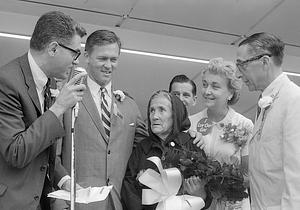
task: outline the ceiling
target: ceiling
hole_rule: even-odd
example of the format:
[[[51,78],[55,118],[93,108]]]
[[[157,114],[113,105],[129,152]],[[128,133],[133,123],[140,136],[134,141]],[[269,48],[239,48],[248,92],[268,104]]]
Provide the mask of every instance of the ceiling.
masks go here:
[[[6,11],[31,15],[39,16],[47,11],[58,9],[66,12],[80,22],[97,25],[126,29],[189,39],[192,40],[205,41],[228,45],[237,44],[243,37],[256,32],[265,31],[274,33],[281,37],[287,45],[287,52],[289,55],[300,56],[300,23],[299,18],[300,4],[300,0],[183,0],[94,0],[0,0],[1,4],[1,10]]]
[[[91,25],[89,33],[96,28],[91,26],[107,27],[120,32],[122,40],[126,40],[125,45],[131,49],[144,50],[151,52],[160,52],[168,54],[189,57],[208,59],[217,55],[222,56],[226,59],[234,59],[236,47],[231,45],[237,44],[242,38],[255,32],[266,31],[279,35],[287,45],[286,50],[286,67],[292,71],[300,73],[299,65],[300,59],[300,20],[299,16],[300,6],[300,0],[154,0],[38,0],[34,1],[22,0],[0,0],[2,15],[0,19],[0,32],[7,32],[27,35],[31,34],[37,17],[50,10],[61,10],[87,26]],[[136,100],[145,118],[148,97],[156,90],[168,88],[168,83],[175,74],[184,73],[195,81],[197,85],[201,83],[200,73],[203,68],[202,64],[142,56],[122,53],[118,72],[114,77],[117,87],[130,93]],[[28,40],[21,40],[5,38],[0,38],[1,49],[8,49],[0,51],[0,66],[17,56],[23,54],[28,48]],[[258,95],[243,88],[240,101],[233,107],[238,111],[251,119],[255,114],[255,108]],[[198,104],[191,113],[197,112],[203,108],[203,104],[200,93],[198,93]],[[300,77],[289,77],[299,85],[300,85]],[[80,63],[84,64],[84,60],[80,57]],[[22,14],[17,18],[15,14]]]

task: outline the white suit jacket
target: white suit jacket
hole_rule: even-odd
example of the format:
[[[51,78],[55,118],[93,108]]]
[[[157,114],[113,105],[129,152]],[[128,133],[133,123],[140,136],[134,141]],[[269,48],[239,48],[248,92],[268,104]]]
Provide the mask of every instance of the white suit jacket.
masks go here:
[[[300,210],[300,87],[291,82],[287,76],[282,74],[267,87],[263,94],[272,95],[274,98],[273,103],[266,109],[261,111],[260,116],[254,126],[253,137],[250,141],[249,146],[249,171],[251,195],[251,206],[253,210]],[[264,120],[261,119],[264,115]]]

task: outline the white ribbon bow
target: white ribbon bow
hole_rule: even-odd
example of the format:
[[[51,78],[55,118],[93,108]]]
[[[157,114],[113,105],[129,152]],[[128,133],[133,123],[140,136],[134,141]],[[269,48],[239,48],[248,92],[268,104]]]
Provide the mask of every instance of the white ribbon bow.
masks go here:
[[[204,207],[205,204],[202,198],[193,196],[187,195],[176,196],[181,185],[182,179],[180,171],[176,168],[163,169],[161,161],[158,157],[151,157],[147,159],[151,161],[158,167],[159,173],[158,173],[152,169],[147,169],[139,178],[139,182],[149,187],[151,189],[143,189],[142,194],[142,204],[147,205],[158,203],[156,210],[198,210]]]

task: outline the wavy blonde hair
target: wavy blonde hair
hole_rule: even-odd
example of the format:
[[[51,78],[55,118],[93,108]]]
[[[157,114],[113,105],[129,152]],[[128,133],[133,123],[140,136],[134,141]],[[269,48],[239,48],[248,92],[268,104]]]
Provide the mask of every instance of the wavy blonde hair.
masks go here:
[[[242,80],[236,76],[237,67],[236,66],[233,62],[227,61],[226,61],[222,58],[214,58],[209,61],[208,67],[204,69],[203,73],[202,71],[202,76],[207,72],[217,75],[221,75],[225,77],[228,81],[227,85],[228,89],[233,93],[232,99],[228,100],[228,105],[232,105],[236,103],[239,99],[239,93],[242,87]]]

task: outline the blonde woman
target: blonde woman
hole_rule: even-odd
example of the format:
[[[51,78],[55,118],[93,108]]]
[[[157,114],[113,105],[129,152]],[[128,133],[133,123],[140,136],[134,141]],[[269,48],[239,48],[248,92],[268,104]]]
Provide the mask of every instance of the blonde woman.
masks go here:
[[[206,108],[202,111],[194,115],[190,116],[191,125],[190,129],[202,133],[203,137],[199,143],[209,157],[217,160],[221,163],[234,164],[238,167],[241,167],[246,175],[247,171],[248,165],[248,135],[247,138],[242,146],[238,146],[236,142],[226,142],[222,137],[224,134],[224,127],[230,125],[234,125],[240,128],[244,128],[251,131],[253,127],[251,120],[238,113],[229,106],[236,103],[239,98],[239,91],[242,85],[242,81],[236,77],[236,67],[233,63],[225,61],[221,58],[215,58],[210,61],[207,68],[203,71],[202,78],[201,92]],[[214,197],[213,202],[209,209],[214,210],[237,209],[241,209],[243,210],[250,209],[249,199],[247,198],[240,202],[230,202],[219,199],[218,195],[213,195]]]

